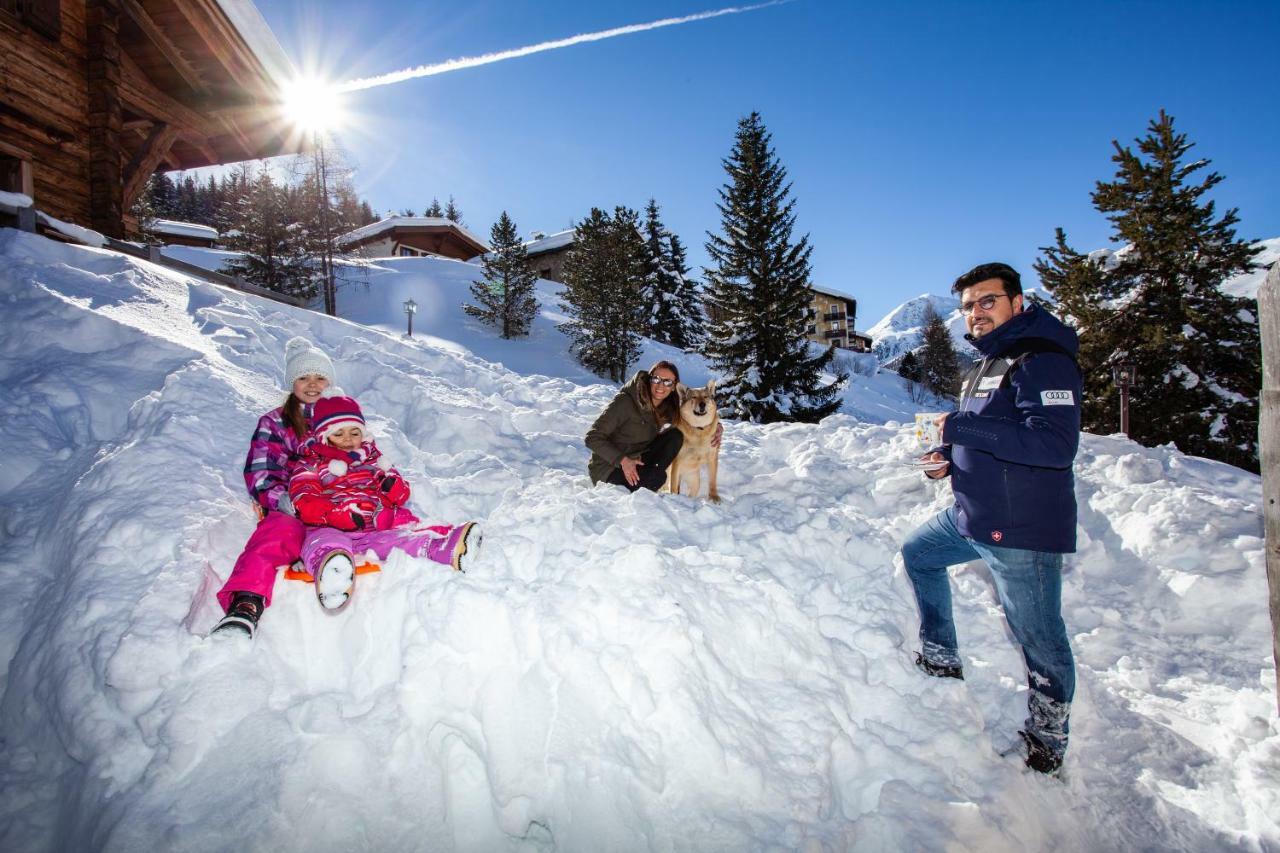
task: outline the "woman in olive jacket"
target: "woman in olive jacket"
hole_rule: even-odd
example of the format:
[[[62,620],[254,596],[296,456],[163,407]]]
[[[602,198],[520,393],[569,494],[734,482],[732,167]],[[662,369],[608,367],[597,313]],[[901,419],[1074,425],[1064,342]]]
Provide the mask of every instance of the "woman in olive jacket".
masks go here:
[[[678,453],[683,442],[683,434],[672,426],[679,418],[679,397],[675,390],[680,375],[675,365],[665,360],[656,363],[647,371],[639,371],[622,388],[591,426],[585,437],[585,444],[592,452],[588,467],[592,483],[607,482],[624,486],[633,492],[642,487],[656,492],[665,484],[668,468]]]

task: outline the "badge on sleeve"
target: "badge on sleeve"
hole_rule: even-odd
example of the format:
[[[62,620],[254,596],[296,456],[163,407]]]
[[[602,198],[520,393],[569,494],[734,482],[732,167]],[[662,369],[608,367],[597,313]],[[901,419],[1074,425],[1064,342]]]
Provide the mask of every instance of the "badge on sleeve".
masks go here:
[[[1041,397],[1042,405],[1046,406],[1057,405],[1075,405],[1073,390],[1047,390],[1041,392]]]

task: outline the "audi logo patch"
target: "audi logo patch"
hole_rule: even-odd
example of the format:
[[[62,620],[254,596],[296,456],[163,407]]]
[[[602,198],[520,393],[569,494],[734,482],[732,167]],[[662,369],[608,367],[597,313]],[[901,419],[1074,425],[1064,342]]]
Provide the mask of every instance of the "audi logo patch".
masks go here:
[[[1072,390],[1047,390],[1041,392],[1041,397],[1042,405],[1046,406],[1055,405],[1074,405],[1074,395]]]

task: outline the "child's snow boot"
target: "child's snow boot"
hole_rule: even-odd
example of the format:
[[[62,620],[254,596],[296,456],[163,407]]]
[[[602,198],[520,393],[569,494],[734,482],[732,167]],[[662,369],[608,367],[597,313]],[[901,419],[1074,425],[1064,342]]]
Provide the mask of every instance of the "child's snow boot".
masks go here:
[[[454,530],[450,537],[455,543],[451,553],[450,565],[456,570],[463,572],[476,561],[483,539],[482,531],[475,522],[467,522]]]
[[[915,659],[915,666],[927,675],[940,678],[952,678],[964,681],[962,666],[936,663],[924,657],[923,653],[917,652]]]
[[[331,552],[324,560],[314,578],[314,584],[318,599],[322,607],[331,612],[342,610],[350,600],[354,590],[355,576],[354,563],[349,552],[339,549]]]
[[[259,620],[264,609],[264,598],[258,594],[247,592],[235,592],[228,611],[212,630],[211,634],[222,632],[229,634],[241,632],[249,638],[253,637]]]

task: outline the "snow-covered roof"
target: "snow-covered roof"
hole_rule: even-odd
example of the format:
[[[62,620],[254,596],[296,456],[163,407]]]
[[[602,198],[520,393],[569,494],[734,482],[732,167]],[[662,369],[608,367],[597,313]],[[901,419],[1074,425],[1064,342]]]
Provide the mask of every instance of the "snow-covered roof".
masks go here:
[[[337,238],[337,245],[342,246],[365,241],[397,228],[442,227],[453,229],[466,239],[487,252],[490,248],[488,244],[459,224],[446,218],[438,217],[424,217],[392,216],[358,228]]]
[[[296,69],[252,0],[216,0],[217,4],[236,29],[277,86],[282,86],[298,76]]]
[[[556,250],[569,246],[574,242],[574,228],[529,240],[523,244],[527,254],[531,256]]]
[[[856,301],[856,297],[846,292],[823,285],[810,284],[810,290],[819,293],[837,298],[852,300]]]
[[[200,224],[163,219],[155,219],[150,228],[154,233],[216,241],[219,237],[219,232],[214,228]]]

